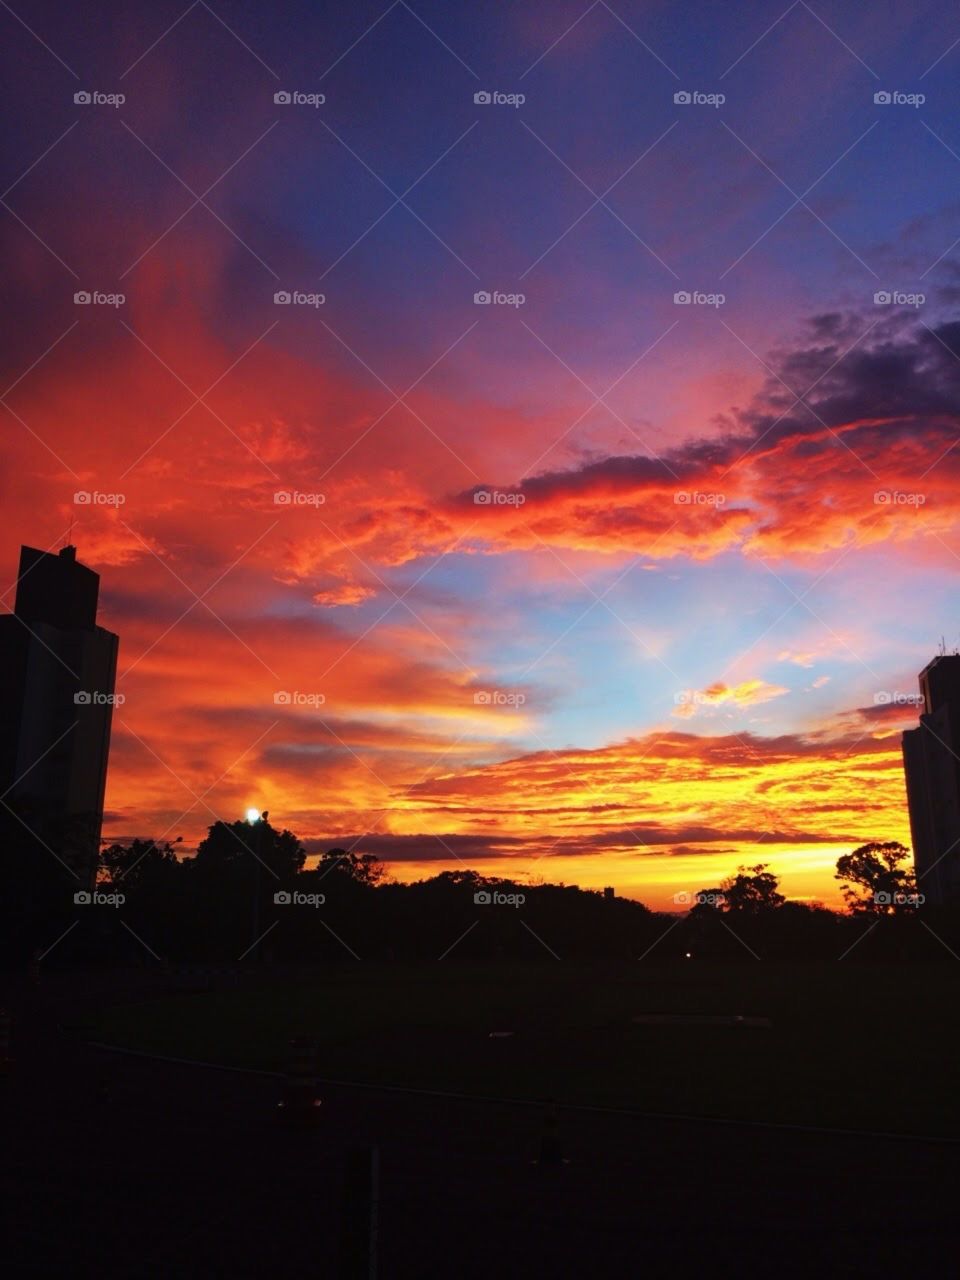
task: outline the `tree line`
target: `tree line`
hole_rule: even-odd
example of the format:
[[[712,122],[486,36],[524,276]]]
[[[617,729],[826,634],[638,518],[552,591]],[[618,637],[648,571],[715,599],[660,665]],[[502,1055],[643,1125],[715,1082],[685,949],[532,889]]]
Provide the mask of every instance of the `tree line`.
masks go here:
[[[655,912],[635,900],[564,884],[522,882],[450,869],[411,883],[392,883],[376,856],[333,847],[309,867],[300,838],[266,820],[213,823],[192,859],[180,856],[174,842],[146,839],[109,845],[100,852],[95,892],[85,894],[70,871],[71,836],[44,828],[6,808],[0,813],[0,956],[16,965],[56,943],[45,963],[270,963],[516,959],[745,960],[764,958],[835,959],[848,950],[861,959],[936,955],[936,938],[949,950],[960,948],[960,912],[925,908],[917,891],[907,848],[892,842],[871,842],[839,858],[836,869],[847,911],[837,913],[817,904],[787,901],[767,863],[745,866],[718,885],[680,896],[675,912]]]

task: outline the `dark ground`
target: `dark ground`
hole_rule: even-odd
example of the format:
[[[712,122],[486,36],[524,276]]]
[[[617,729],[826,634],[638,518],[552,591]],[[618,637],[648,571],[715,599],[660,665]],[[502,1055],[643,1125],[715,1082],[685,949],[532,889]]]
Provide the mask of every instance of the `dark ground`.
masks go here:
[[[311,1131],[288,1131],[276,1120],[280,1081],[269,1076],[200,1069],[105,1052],[85,1045],[79,1025],[102,1005],[165,991],[172,979],[149,973],[51,974],[34,988],[19,978],[4,983],[3,1004],[14,1015],[13,1066],[0,1081],[5,1154],[2,1193],[8,1224],[2,1258],[8,1275],[127,1276],[347,1275],[338,1254],[346,1152],[375,1142],[380,1158],[379,1277],[634,1277],[642,1274],[955,1276],[959,1143],[680,1121],[569,1109],[560,1111],[560,1136],[567,1163],[555,1169],[535,1165],[543,1113],[538,1107],[470,1102],[379,1090],[324,1086],[321,1124]]]
[[[216,989],[204,991],[204,972],[184,971],[180,991],[160,998],[115,1004],[94,1013],[91,1039],[156,1054],[270,1071],[285,1069],[291,1037],[307,1035],[317,1041],[323,1076],[332,1079],[539,1103],[549,1094],[562,1104],[867,1131],[960,1138],[960,1100],[953,1057],[945,1048],[960,1042],[960,967],[949,957],[939,964],[758,962],[748,955],[742,962],[606,963],[499,960],[434,963],[371,962],[279,967],[271,964],[219,975]],[[760,1015],[764,1025],[716,1025],[733,1015]],[[648,1015],[670,1015],[675,1021],[652,1025]],[[507,1038],[490,1038],[495,1030],[512,1032]]]

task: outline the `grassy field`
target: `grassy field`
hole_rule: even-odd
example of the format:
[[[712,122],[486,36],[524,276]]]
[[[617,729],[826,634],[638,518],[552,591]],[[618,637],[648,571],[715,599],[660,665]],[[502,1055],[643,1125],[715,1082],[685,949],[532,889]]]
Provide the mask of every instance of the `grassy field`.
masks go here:
[[[93,1038],[116,1045],[228,1065],[282,1070],[291,1035],[312,1035],[320,1042],[320,1072],[323,1077],[460,1092],[631,1108],[646,1111],[960,1136],[960,1114],[952,1051],[960,1036],[959,968],[949,962],[938,966],[774,965],[762,962],[717,967],[625,965],[613,970],[570,965],[364,966],[253,980],[225,990],[176,994],[144,1003],[113,1006],[97,1015]],[[632,1019],[650,1013],[765,1016],[773,1020],[770,1028],[688,1023],[645,1025]]]

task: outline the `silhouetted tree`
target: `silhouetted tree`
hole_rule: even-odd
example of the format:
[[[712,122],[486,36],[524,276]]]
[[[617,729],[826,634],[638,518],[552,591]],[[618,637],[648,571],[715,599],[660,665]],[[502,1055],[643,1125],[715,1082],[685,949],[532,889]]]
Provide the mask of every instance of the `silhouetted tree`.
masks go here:
[[[776,875],[767,869],[767,864],[760,863],[750,867],[739,867],[736,876],[724,880],[721,887],[727,911],[753,914],[779,908],[786,902],[785,896],[778,892],[779,881]]]
[[[383,879],[385,872],[384,866],[376,856],[371,854],[358,854],[338,848],[327,850],[320,858],[316,870],[322,875],[327,872],[347,877],[359,884],[370,887],[376,886]]]
[[[231,823],[217,822],[210,827],[207,836],[198,846],[194,864],[198,871],[226,873],[240,865],[248,867],[249,863],[258,859],[281,880],[294,876],[303,868],[306,855],[297,837],[288,830],[278,831],[264,818],[255,823],[239,820]]]
[[[120,887],[122,882],[125,889],[129,890],[154,878],[158,870],[175,870],[180,865],[172,844],[168,842],[162,843],[149,839],[134,839],[130,845],[113,844],[102,850],[100,862],[100,877],[109,882],[111,886]]]
[[[726,907],[725,894],[722,887],[703,888],[694,895],[694,902],[689,911],[689,916],[694,920],[709,918]]]
[[[703,919],[716,911],[734,912],[752,914],[779,908],[787,901],[778,891],[779,880],[776,875],[767,869],[767,864],[757,864],[751,867],[740,866],[736,875],[723,881],[720,887],[700,890],[695,896],[695,902],[690,914]]]
[[[453,965],[497,958],[542,959],[550,953],[572,958],[643,956],[664,937],[665,920],[637,902],[561,883],[525,883],[456,868],[410,884],[390,882],[376,856],[329,848],[307,872],[302,844],[293,832],[273,829],[267,820],[213,824],[194,858],[179,858],[174,844],[144,838],[104,848],[99,865],[100,887],[123,897],[116,905],[80,905],[74,896],[82,882],[70,864],[81,865],[86,826],[60,831],[37,812],[0,807],[0,959],[17,964],[58,939],[54,964],[82,961],[140,962],[150,951],[163,958],[251,960],[256,939],[267,937],[272,960],[319,963],[352,961],[351,952],[366,959],[437,960]],[[839,858],[836,869],[850,910],[841,916],[816,904],[787,902],[767,864],[743,866],[717,887],[702,889],[660,953],[731,962],[765,958],[835,958],[857,943],[860,911],[892,916],[882,928],[867,931],[856,958],[928,956],[930,940],[911,911],[915,880],[903,845],[873,842]],[[947,950],[960,949],[960,912],[948,907],[929,917]]]
[[[898,842],[870,842],[839,858],[836,865],[835,878],[842,881],[841,890],[851,914],[872,914],[885,915],[912,911],[915,907],[917,890],[914,872],[910,868],[901,865],[909,856],[909,850]]]

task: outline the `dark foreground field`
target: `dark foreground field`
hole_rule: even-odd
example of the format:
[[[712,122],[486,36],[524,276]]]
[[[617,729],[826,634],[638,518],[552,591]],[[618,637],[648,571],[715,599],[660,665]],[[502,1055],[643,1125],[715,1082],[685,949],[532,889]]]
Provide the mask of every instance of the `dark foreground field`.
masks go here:
[[[944,1136],[957,1131],[949,1062],[956,1039],[955,984],[950,966],[898,973],[872,969],[776,970],[758,964],[719,971],[627,969],[614,973],[552,968],[368,970],[289,974],[47,974],[39,987],[10,982],[3,1001],[14,1014],[13,1064],[0,1084],[4,1141],[5,1270],[14,1275],[416,1277],[770,1275],[953,1276],[960,1144]],[[289,1032],[319,1036],[323,1076],[373,1085],[325,1084],[319,1125],[293,1132],[278,1124],[279,1069]],[[366,1195],[346,1172],[355,1151],[378,1150],[377,1271],[344,1261],[340,1237]],[[545,1095],[622,1108],[623,1112],[560,1107],[559,1136],[565,1164],[537,1166]],[[632,1023],[634,1015],[666,1013],[766,1015],[773,1027]],[[91,1046],[105,1038],[136,1048],[261,1068],[251,1073],[180,1065]],[[797,1122],[815,1129],[654,1117],[659,1111]],[[435,1088],[514,1100],[478,1101],[391,1091],[385,1084]]]
[[[960,965],[859,967],[851,963],[793,967],[751,961],[725,966],[675,965],[663,968],[638,964],[593,969],[558,962],[521,966],[361,966],[259,979],[209,992],[189,973],[181,979],[182,991],[143,1003],[124,1003],[101,1011],[90,1034],[102,1042],[211,1063],[275,1071],[285,1068],[290,1037],[308,1035],[320,1043],[319,1069],[325,1078],[533,1101],[551,1096],[565,1103],[666,1113],[960,1137],[960,1094],[951,1046],[960,1042]]]

